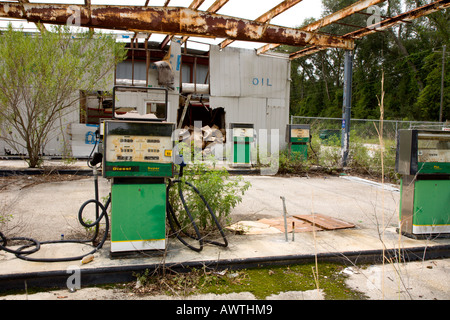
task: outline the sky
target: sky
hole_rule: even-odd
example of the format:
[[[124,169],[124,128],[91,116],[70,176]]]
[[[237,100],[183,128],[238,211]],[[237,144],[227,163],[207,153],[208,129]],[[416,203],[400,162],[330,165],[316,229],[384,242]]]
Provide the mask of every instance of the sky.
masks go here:
[[[283,0],[229,0],[229,2],[216,13],[220,14],[252,20],[257,18],[262,14],[279,4]],[[271,22],[271,24],[289,27],[296,27],[302,24],[304,19],[312,17],[316,19],[320,18],[322,11],[322,1],[318,0],[303,0],[292,8],[276,17]],[[146,0],[117,0],[113,1],[99,0],[91,0],[91,5],[144,5]],[[30,0],[30,3],[57,3],[84,4],[84,0]],[[235,41],[231,46],[250,48],[259,48],[263,44],[249,42]],[[171,0],[168,6],[179,7],[188,7],[192,0]],[[21,26],[27,31],[36,30],[36,25],[16,20],[13,25],[18,27]],[[200,38],[192,37],[191,40],[201,42],[218,44],[224,39],[214,39]],[[199,10],[207,10],[215,0],[205,0],[203,4],[200,6]],[[162,6],[166,0],[149,0],[149,6]],[[153,34],[149,41],[161,41],[166,36]],[[0,27],[5,27],[10,20],[0,19]],[[190,46],[201,46],[201,44],[192,42]]]

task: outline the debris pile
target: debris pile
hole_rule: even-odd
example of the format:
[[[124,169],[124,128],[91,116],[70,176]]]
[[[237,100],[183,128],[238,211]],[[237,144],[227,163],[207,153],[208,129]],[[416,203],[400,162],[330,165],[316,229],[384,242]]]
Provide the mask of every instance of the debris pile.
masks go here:
[[[226,133],[225,129],[221,129],[216,125],[211,126],[206,125],[200,129],[193,126],[186,126],[180,131],[179,136],[179,141],[188,145],[194,146],[194,148],[201,148],[203,156],[216,155],[224,155],[223,148],[226,141]]]

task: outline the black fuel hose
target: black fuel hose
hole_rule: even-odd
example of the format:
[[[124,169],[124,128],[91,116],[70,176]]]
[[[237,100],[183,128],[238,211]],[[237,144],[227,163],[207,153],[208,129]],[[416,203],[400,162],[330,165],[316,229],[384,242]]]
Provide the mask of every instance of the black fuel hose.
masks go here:
[[[96,199],[89,200],[83,203],[78,212],[78,218],[81,225],[87,228],[96,227],[96,231],[91,239],[81,240],[53,240],[40,242],[33,238],[21,237],[6,238],[3,233],[0,232],[0,249],[10,253],[15,254],[17,258],[28,261],[39,262],[59,262],[80,260],[89,255],[92,254],[101,249],[107,238],[109,230],[109,220],[107,212],[108,207],[111,201],[111,197],[110,195],[105,205],[98,201],[97,194],[96,195]],[[28,256],[40,250],[41,245],[48,244],[73,243],[88,243],[90,242],[95,243],[98,233],[98,227],[103,217],[105,220],[105,232],[102,239],[98,243],[93,250],[85,254],[76,256],[60,258],[35,258]],[[95,221],[89,224],[83,221],[83,210],[89,203],[94,203],[96,206],[96,210],[101,209],[101,215],[99,215]],[[7,248],[8,241],[28,241],[31,243],[23,246],[22,246],[15,250]],[[98,182],[95,178],[96,190]],[[23,250],[31,247],[35,247],[28,250]]]
[[[206,243],[224,247],[228,247],[228,242],[222,227],[212,209],[207,201],[197,188],[189,182],[179,179],[173,180],[169,179],[166,195],[167,199],[167,216],[170,228],[176,237],[178,239],[186,246],[192,250],[198,252],[202,251],[204,242]],[[223,239],[223,243],[206,239],[201,235],[187,204],[181,187],[182,183],[188,185],[202,200],[209,212]],[[169,194],[170,188],[176,184],[178,185],[178,193],[186,213],[190,220],[195,232],[195,236],[184,231],[177,218],[169,199]],[[199,242],[199,246],[196,247],[188,243],[181,235],[182,234],[186,237],[190,238]],[[182,176],[184,164],[180,166],[180,172],[179,177]]]
[[[87,163],[94,171],[95,198],[87,201],[83,203],[79,210],[78,215],[79,222],[83,227],[90,228],[95,227],[95,231],[92,239],[82,240],[56,240],[40,242],[33,238],[21,237],[6,238],[2,232],[0,232],[0,249],[10,253],[15,254],[17,258],[24,260],[36,262],[59,262],[80,260],[89,255],[94,253],[103,247],[108,235],[110,226],[107,210],[111,202],[111,193],[104,206],[98,199],[98,174],[95,165],[101,162],[101,158],[94,156],[92,160]],[[189,248],[198,252],[202,251],[204,243],[225,247],[229,245],[222,227],[206,199],[195,186],[188,182],[180,179],[172,180],[170,178],[166,191],[167,215],[170,228],[181,242]],[[223,239],[223,243],[206,239],[201,235],[192,215],[185,200],[181,186],[182,183],[188,185],[202,200],[214,221]],[[61,258],[35,258],[28,256],[40,250],[41,245],[48,244],[73,243],[87,243],[91,242],[94,244],[99,232],[99,225],[102,219],[105,219],[105,231],[103,237],[93,250],[85,254],[77,256]],[[181,226],[169,201],[169,190],[176,184],[178,184],[178,192],[184,208],[194,228],[195,234],[194,236],[183,231]],[[89,224],[83,221],[83,212],[86,206],[92,203],[96,204],[96,220]],[[7,248],[8,241],[28,241],[30,243],[15,250]],[[179,234],[184,234],[184,235],[199,242],[199,247],[195,247],[186,242]],[[179,178],[183,176],[184,161],[180,166]],[[91,151],[89,158],[93,155]],[[24,250],[31,247],[35,248]],[[98,213],[101,209],[101,214]]]
[[[39,262],[60,262],[80,260],[89,255],[94,253],[103,247],[108,235],[110,226],[107,210],[111,202],[111,194],[110,194],[104,206],[98,199],[98,172],[95,166],[101,162],[101,157],[97,154],[91,159],[94,150],[98,142],[97,138],[88,160],[88,166],[94,170],[95,199],[91,199],[83,203],[79,210],[78,215],[79,222],[83,227],[90,228],[95,227],[95,231],[93,236],[91,239],[83,240],[55,240],[40,242],[36,239],[25,237],[18,237],[6,238],[4,234],[0,231],[0,249],[10,253],[15,254],[17,258],[28,261]],[[48,244],[73,243],[88,243],[93,242],[94,249],[85,254],[71,257],[59,258],[35,258],[28,256],[40,250],[41,245]],[[94,203],[96,212],[96,220],[89,224],[83,221],[83,212],[86,206],[91,203]],[[8,241],[28,241],[30,243],[15,250],[7,248]],[[99,232],[99,225],[102,219],[105,219],[105,232],[102,239],[95,245],[96,240]],[[35,247],[28,250],[24,250],[31,247]],[[99,214],[100,208],[102,213]]]

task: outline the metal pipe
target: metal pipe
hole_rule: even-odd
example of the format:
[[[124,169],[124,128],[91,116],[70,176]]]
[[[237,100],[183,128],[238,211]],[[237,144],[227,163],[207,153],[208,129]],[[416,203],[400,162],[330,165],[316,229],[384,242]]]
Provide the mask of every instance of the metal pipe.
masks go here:
[[[286,242],[288,242],[287,225],[287,219],[286,215],[287,215],[285,203],[285,197],[281,196],[280,197],[283,203],[283,210],[284,220],[285,236]]]
[[[354,13],[367,9],[369,7],[385,1],[386,0],[361,0],[345,8],[331,14],[325,17],[300,28],[302,30],[311,32],[316,31],[324,27],[351,15]],[[279,44],[268,44],[256,50],[258,55],[275,48],[279,46]]]
[[[350,129],[351,107],[352,83],[352,73],[353,53],[350,51],[345,51],[344,70],[344,84],[343,107],[342,127],[341,146],[342,157],[341,164],[344,168],[347,164],[347,159],[349,151],[349,135]]]
[[[295,46],[315,45],[340,48],[350,50],[354,48],[354,39],[347,39],[337,36],[324,35],[286,27],[277,26],[250,20],[226,16],[208,12],[186,8],[174,7],[111,6],[91,5],[89,10],[83,6],[79,6],[80,11],[80,26],[108,29],[125,30],[136,32],[151,32],[202,37],[223,38],[245,41],[271,43],[280,43]],[[36,22],[65,25],[72,16],[68,4],[23,4],[8,2],[0,2],[0,17],[24,19],[30,22]]]

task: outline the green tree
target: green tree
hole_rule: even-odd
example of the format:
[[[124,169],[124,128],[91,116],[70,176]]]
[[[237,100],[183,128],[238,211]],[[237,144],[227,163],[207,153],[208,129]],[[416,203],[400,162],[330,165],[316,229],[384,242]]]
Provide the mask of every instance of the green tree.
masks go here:
[[[432,52],[424,58],[424,69],[429,71],[425,80],[425,87],[420,93],[413,107],[415,114],[416,114],[425,120],[434,121],[439,120],[440,101],[441,93],[442,65],[442,52]],[[448,90],[448,86],[450,83],[450,74],[447,72],[444,76],[443,114],[443,119],[450,119],[450,108],[448,107],[450,99],[450,90]]]
[[[117,43],[113,37],[104,34],[98,35],[91,32],[72,34],[66,26],[53,27],[52,30],[31,35],[25,33],[21,30],[14,30],[10,24],[0,37],[0,138],[4,139],[16,152],[25,149],[27,153],[26,161],[30,167],[38,167],[41,162],[41,153],[50,133],[58,124],[60,118],[77,108],[77,102],[79,98],[79,90],[91,91],[106,87],[114,75],[115,66],[125,58],[126,51],[123,44]]]
[[[378,98],[381,91],[381,75],[384,70],[385,77],[384,119],[437,120],[439,115],[442,63],[442,48],[445,44],[449,53],[450,17],[450,10],[446,9],[430,14],[407,23],[397,25],[381,32],[374,33],[355,41],[352,87],[352,118],[379,118]],[[329,49],[292,61],[291,86],[291,115],[308,116],[342,117],[343,68],[344,67],[343,50],[335,49]],[[355,14],[341,20],[337,23],[321,28],[320,32],[341,35],[354,31],[356,26],[364,28],[367,24],[367,15]],[[424,5],[427,1],[419,0],[390,0],[378,5],[382,16],[395,16],[401,13]],[[323,0],[323,16],[339,10],[355,2],[348,0]],[[444,82],[443,121],[450,119],[448,101],[450,97],[448,72],[446,72]],[[307,19],[302,25],[310,23],[312,19]],[[449,70],[447,62],[445,70]]]

